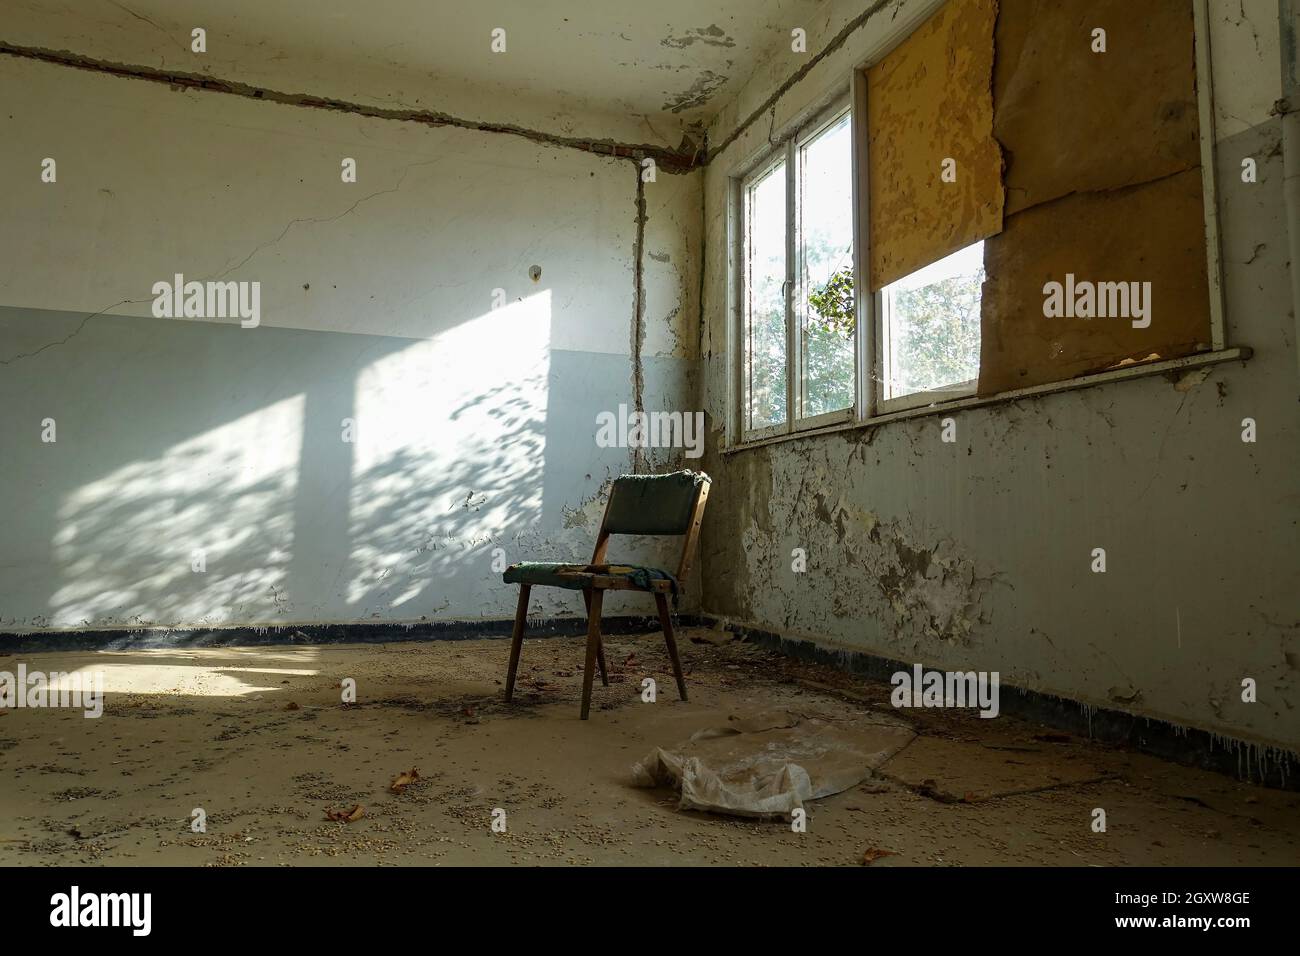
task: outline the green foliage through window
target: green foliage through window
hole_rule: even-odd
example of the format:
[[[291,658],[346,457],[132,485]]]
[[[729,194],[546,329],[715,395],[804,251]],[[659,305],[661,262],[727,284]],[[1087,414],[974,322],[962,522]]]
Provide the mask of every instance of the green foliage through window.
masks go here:
[[[809,304],[826,331],[838,333],[851,337],[854,333],[856,325],[854,286],[852,269],[845,268],[838,271],[820,288],[808,294]]]

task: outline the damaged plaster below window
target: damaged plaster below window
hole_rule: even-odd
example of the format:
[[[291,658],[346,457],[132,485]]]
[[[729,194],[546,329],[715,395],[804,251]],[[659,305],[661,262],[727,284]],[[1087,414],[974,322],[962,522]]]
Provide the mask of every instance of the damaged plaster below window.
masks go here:
[[[895,636],[956,641],[966,641],[979,618],[978,609],[988,583],[977,578],[974,564],[958,552],[955,542],[945,537],[922,542],[919,535],[901,520],[881,521],[876,514],[829,502],[819,494],[814,500],[815,519],[831,527],[848,568],[864,570],[877,589],[875,594],[851,587],[838,588],[834,607],[837,617],[861,614],[859,603],[876,604],[877,619],[892,621]]]
[[[808,619],[810,608],[828,608],[836,620],[880,622],[894,653],[903,654],[928,641],[967,643],[976,625],[987,622],[981,608],[991,583],[990,577],[980,577],[974,564],[949,537],[925,535],[903,518],[884,520],[872,512],[817,494],[807,499],[798,499],[788,524],[796,530],[780,551],[772,549],[773,538],[752,522],[745,530],[742,542],[750,560],[749,579],[753,581],[790,579],[789,547],[805,546],[810,574],[798,575],[798,586],[771,593],[770,598],[754,592],[748,597],[755,606],[772,599],[785,605],[779,609],[751,608],[760,620],[783,620],[786,625],[813,632],[842,632],[843,628],[824,620]],[[810,588],[822,593],[810,596]]]

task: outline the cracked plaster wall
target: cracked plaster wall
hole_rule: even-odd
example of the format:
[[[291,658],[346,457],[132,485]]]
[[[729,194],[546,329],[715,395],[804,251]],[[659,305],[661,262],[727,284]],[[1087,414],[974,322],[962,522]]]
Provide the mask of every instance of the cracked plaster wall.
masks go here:
[[[0,629],[509,618],[517,589],[502,584],[492,559],[588,559],[610,478],[634,466],[629,449],[596,447],[596,413],[641,402],[647,410],[687,408],[697,391],[700,175],[660,175],[643,189],[645,223],[637,246],[637,163],[507,135],[302,108],[0,56],[0,171],[6,195],[0,207],[0,490],[6,532],[0,536]],[[152,317],[152,284],[179,272],[189,279],[261,282],[261,325]],[[532,610],[543,617],[581,612],[580,594],[538,590]],[[654,542],[632,541],[612,558],[659,560]],[[644,599],[609,600],[609,613],[648,613]],[[641,336],[632,337],[638,257],[641,263]],[[40,160],[57,158],[58,183],[39,182]],[[341,183],[341,158],[357,160],[358,183]],[[56,420],[56,443],[39,440],[46,417]],[[355,422],[355,442],[342,441],[345,418]],[[672,464],[651,451],[646,466]],[[207,570],[191,570],[199,548]],[[507,305],[492,309],[498,287]]]
[[[24,48],[66,52],[107,62],[234,80],[287,93],[333,98],[372,107],[438,111],[471,121],[485,121],[547,131],[558,136],[647,144],[675,149],[695,126],[670,115],[649,116],[609,107],[602,97],[548,94],[552,84],[546,75],[529,76],[497,59],[492,69],[470,78],[447,70],[443,54],[452,46],[460,63],[481,62],[472,51],[487,51],[490,29],[508,23],[516,61],[544,64],[545,58],[527,58],[529,45],[581,62],[586,51],[580,45],[556,51],[556,44],[568,34],[552,23],[549,34],[533,33],[533,16],[546,20],[546,11],[513,15],[490,5],[423,4],[416,15],[405,14],[400,3],[376,6],[359,27],[328,9],[307,4],[275,4],[251,18],[238,2],[213,6],[201,1],[143,4],[105,0],[6,0],[0,42]],[[354,32],[372,33],[391,23],[405,24],[394,43],[372,50]],[[208,51],[198,55],[190,49],[190,30],[199,24],[209,31]],[[604,40],[614,53],[625,43],[616,34]]]
[[[705,277],[702,307],[703,400],[711,425],[707,469],[716,480],[703,535],[704,610],[785,635],[941,668],[995,670],[1010,684],[1293,749],[1300,745],[1300,575],[1296,558],[1300,429],[1281,179],[1280,127],[1268,110],[1278,95],[1277,6],[1262,1],[1212,5],[1218,167],[1229,343],[1253,347],[1253,360],[1198,372],[1178,386],[1161,376],[959,412],[955,445],[940,442],[941,415],[720,454],[728,393],[726,351],[726,195],[728,175],[846,78],[916,5],[893,0],[881,3],[827,3],[821,38],[862,22],[810,68],[793,57],[776,56],[714,121],[705,185]],[[1264,429],[1257,444],[1242,444],[1240,422],[1249,415]],[[1259,703],[1241,702],[1241,678],[1258,681]],[[1241,160],[1258,161],[1259,183],[1240,182]],[[1089,572],[1094,547],[1107,550],[1107,574]],[[790,570],[794,547],[808,552],[808,572]]]
[[[31,177],[30,156],[61,155],[59,193],[9,189],[0,302],[7,532],[0,546],[0,626],[9,629],[140,623],[185,624],[509,616],[514,596],[486,568],[492,545],[515,557],[584,557],[600,515],[605,479],[634,465],[657,469],[695,463],[651,450],[641,462],[590,441],[594,410],[640,399],[647,409],[706,407],[713,431],[706,466],[717,482],[703,536],[703,609],[824,643],[942,666],[995,669],[1022,686],[1260,740],[1296,744],[1296,405],[1278,128],[1267,112],[1278,95],[1276,15],[1265,0],[1215,5],[1213,41],[1229,339],[1256,349],[1247,366],[1215,367],[1181,386],[1152,378],[962,413],[957,445],[939,445],[935,418],[719,456],[716,442],[725,416],[725,180],[729,170],[824,97],[916,4],[911,0],[831,0],[807,24],[811,54],[768,57],[710,127],[711,163],[701,174],[661,177],[638,197],[633,165],[505,136],[293,109],[3,58],[6,183]],[[140,282],[169,275],[178,259],[189,269],[267,282],[261,340],[225,325],[148,319]],[[514,300],[550,292],[547,336],[529,338],[540,312],[517,308],[484,326],[483,288],[504,285]],[[331,441],[341,416],[362,406],[398,416],[347,451]],[[311,92],[392,105],[377,75],[344,85],[321,71]],[[521,125],[571,136],[614,127],[552,111],[543,124],[519,102]],[[190,549],[222,530],[205,578],[189,572]],[[358,157],[363,181],[346,192],[336,185],[338,156]],[[1246,189],[1233,178],[1245,155],[1260,162],[1260,184]],[[1248,414],[1262,423],[1260,444],[1241,446],[1237,423]],[[58,444],[34,446],[43,414],[59,418]],[[621,138],[672,146],[676,132],[648,137],[633,119]],[[1108,575],[1084,574],[1090,548],[1108,547]],[[1259,680],[1261,704],[1239,703],[1240,675]],[[540,613],[576,612],[572,595],[549,595]],[[482,112],[483,103],[461,89],[450,112]],[[809,549],[809,574],[789,573],[792,547]],[[535,291],[525,272],[536,261],[544,273]]]

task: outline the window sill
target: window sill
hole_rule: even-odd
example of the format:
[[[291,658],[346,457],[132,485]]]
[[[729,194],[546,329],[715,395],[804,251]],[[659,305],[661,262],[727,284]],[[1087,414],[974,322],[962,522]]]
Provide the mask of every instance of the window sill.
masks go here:
[[[1129,365],[1067,380],[1003,392],[991,396],[958,398],[933,404],[876,415],[871,418],[800,430],[745,441],[722,449],[723,456],[754,448],[788,441],[873,427],[891,422],[950,413],[974,408],[1007,403],[1037,396],[1092,387],[1099,385],[1162,374],[1179,373],[1187,370],[1234,361],[1247,361],[1254,352],[1248,347],[1242,346],[1154,362]]]

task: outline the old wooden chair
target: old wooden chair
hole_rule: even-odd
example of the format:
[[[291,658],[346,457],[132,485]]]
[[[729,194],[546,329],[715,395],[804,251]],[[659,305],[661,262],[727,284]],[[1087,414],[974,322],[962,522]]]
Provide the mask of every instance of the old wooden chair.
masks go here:
[[[507,703],[512,699],[525,628],[531,586],[554,586],[583,591],[588,613],[587,643],[580,719],[588,719],[595,666],[598,661],[603,685],[609,685],[600,627],[604,590],[633,590],[653,593],[681,700],[688,698],[669,611],[668,595],[678,595],[686,579],[697,541],[711,480],[702,473],[684,471],[658,476],[622,475],[613,482],[591,560],[589,565],[530,562],[512,565],[504,573],[504,582],[520,584],[505,693]],[[662,569],[605,563],[611,534],[684,536],[683,548],[676,575]]]

